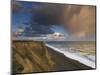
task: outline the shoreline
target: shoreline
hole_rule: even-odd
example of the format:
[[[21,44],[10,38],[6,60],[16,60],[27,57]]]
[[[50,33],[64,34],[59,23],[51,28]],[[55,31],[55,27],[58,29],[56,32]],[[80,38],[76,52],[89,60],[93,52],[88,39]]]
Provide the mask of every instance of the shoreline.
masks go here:
[[[46,46],[44,42],[34,41],[22,41],[18,40],[16,41],[12,41],[12,46],[13,50],[12,53],[14,53],[12,60],[12,73],[34,73],[47,72],[51,72],[66,71],[82,70],[88,70],[95,69],[90,67],[86,65],[85,65],[82,63],[81,63],[78,61],[71,59],[70,58],[65,56],[64,54],[54,50],[54,49],[51,48]],[[17,66],[15,65],[19,65],[19,67]]]
[[[67,57],[74,60],[78,61],[83,64],[84,64],[93,68],[95,68],[95,62],[93,62],[82,56],[78,54],[74,54],[67,51],[64,51],[60,50],[57,48],[53,46],[46,43],[45,45],[48,47],[49,47],[58,52],[62,53]]]

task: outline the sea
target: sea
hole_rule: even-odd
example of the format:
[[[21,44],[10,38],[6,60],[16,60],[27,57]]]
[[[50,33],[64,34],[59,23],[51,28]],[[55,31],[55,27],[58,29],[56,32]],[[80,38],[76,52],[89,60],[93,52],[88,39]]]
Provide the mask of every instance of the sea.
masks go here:
[[[95,63],[96,59],[95,60],[96,56],[96,42],[94,41],[50,41],[46,42],[46,43],[62,51],[71,53],[80,55],[84,57],[85,58],[86,58],[91,61]]]

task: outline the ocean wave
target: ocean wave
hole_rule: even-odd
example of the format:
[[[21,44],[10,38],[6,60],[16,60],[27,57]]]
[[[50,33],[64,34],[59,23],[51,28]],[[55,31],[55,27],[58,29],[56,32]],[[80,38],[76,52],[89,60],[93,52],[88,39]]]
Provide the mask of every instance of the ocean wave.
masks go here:
[[[95,56],[91,55],[86,56],[82,55],[78,52],[73,51],[75,52],[71,52],[72,50],[69,51],[69,48],[66,49],[68,50],[64,50],[64,48],[58,48],[54,46],[50,45],[46,43],[45,45],[51,48],[56,51],[64,54],[65,56],[80,62],[84,64],[93,68],[95,68]]]

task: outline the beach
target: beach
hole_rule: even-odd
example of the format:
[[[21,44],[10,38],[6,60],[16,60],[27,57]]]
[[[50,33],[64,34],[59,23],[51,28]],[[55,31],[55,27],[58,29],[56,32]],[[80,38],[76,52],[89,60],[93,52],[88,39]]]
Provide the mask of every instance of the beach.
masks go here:
[[[47,46],[46,45],[45,43],[41,41],[25,40],[13,40],[12,43],[12,73],[16,74],[29,73],[34,73],[45,72],[66,71],[80,70],[84,70],[95,69],[82,63],[76,60],[70,58],[66,56],[62,53],[55,50],[54,49]]]

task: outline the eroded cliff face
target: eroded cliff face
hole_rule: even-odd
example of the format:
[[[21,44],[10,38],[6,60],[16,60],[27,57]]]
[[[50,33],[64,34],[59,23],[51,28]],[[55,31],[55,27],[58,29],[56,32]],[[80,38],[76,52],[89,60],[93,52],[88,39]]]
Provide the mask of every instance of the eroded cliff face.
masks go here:
[[[76,61],[68,58],[64,56],[64,55],[53,50],[45,46],[46,45],[42,42],[32,41],[15,40],[17,41],[13,40],[15,41],[12,41],[12,73],[25,73],[38,72],[42,72],[57,71],[62,71],[67,70],[65,71],[72,70],[76,70],[89,69],[93,69],[89,67],[88,66],[84,65],[83,64]]]

